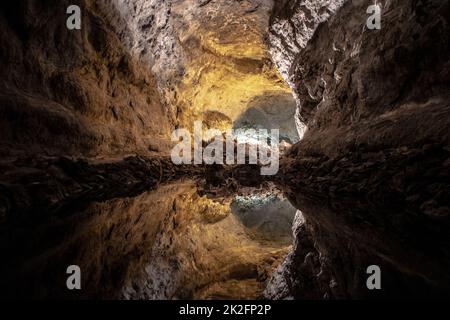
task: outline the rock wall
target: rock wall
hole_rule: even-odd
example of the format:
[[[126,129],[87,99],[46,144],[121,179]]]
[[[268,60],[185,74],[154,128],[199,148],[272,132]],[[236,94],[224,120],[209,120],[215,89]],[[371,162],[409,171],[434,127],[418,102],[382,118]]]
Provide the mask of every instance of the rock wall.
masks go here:
[[[242,113],[257,99],[264,105],[264,101],[278,99],[279,104],[285,105],[286,96],[290,96],[291,90],[284,82],[271,60],[266,43],[272,1],[266,0],[226,1],[219,0],[213,1],[186,0],[182,1],[135,1],[114,1],[126,23],[116,23],[134,56],[150,65],[157,79],[159,88],[168,112],[176,125],[191,128],[194,120],[203,120],[207,125],[221,129],[230,129]]]
[[[284,79],[293,90],[293,94],[297,104],[297,111],[294,117],[298,134],[301,139],[307,129],[307,121],[303,117],[301,101],[297,94],[297,84],[292,78],[293,72],[290,70],[298,54],[307,44],[314,34],[318,26],[323,23],[341,7],[345,0],[315,0],[311,1],[297,0],[275,0],[273,9],[270,20],[269,33],[269,51],[273,60]]]
[[[0,61],[0,114],[0,142],[2,155],[7,156],[36,153],[93,156],[120,156],[132,152],[148,153],[150,149],[164,149],[171,127],[170,122],[163,109],[154,76],[148,66],[139,62],[131,55],[107,17],[108,13],[101,10],[96,1],[21,1],[2,3],[1,8],[0,23],[3,31],[0,37],[1,48]],[[78,4],[82,9],[82,29],[70,31],[66,27],[66,8],[71,4]]]
[[[192,0],[184,1],[99,1],[81,0],[73,2],[82,8],[82,30],[69,31],[66,26],[68,2],[36,2],[22,0],[14,4],[2,4],[1,22],[4,32],[0,40],[2,45],[2,81],[1,85],[2,121],[2,153],[7,155],[34,153],[61,154],[81,156],[121,156],[131,153],[147,153],[151,151],[167,151],[171,131],[178,126],[191,128],[195,120],[202,120],[209,126],[229,130],[248,108],[260,108],[267,118],[272,114],[263,110],[268,103],[283,106],[282,113],[290,117],[292,104],[291,91],[282,79],[268,53],[267,40],[270,14],[273,4],[270,0],[223,1],[200,2]],[[293,140],[292,133],[288,132],[289,140]],[[290,127],[290,122],[281,124]]]
[[[267,109],[268,105],[280,106],[279,114],[290,119],[294,102],[289,86],[283,81],[268,52],[269,20],[273,2],[269,0],[222,1],[157,1],[129,0],[99,1],[81,0],[76,2],[82,9],[82,30],[69,31],[65,26],[67,17],[65,10],[69,3],[34,2],[23,0],[15,4],[2,4],[2,24],[5,31],[2,37],[2,109],[2,153],[8,154],[33,152],[85,156],[121,156],[131,153],[147,153],[151,151],[167,151],[170,132],[176,127],[192,127],[195,120],[202,120],[208,126],[225,130],[236,126],[248,108],[258,109],[266,119],[272,117],[273,112]],[[291,142],[297,139],[290,120],[285,120],[277,126],[286,127],[284,136]],[[250,126],[267,125],[247,116]]]
[[[294,232],[296,239],[295,249],[266,289],[269,298],[339,298],[429,296],[445,294],[450,286],[447,272],[449,264],[449,186],[448,182],[449,146],[449,102],[450,58],[449,29],[450,7],[447,1],[377,1],[382,9],[381,30],[369,30],[366,26],[368,1],[327,2],[324,6],[312,7],[308,1],[287,1],[281,11],[274,11],[272,33],[274,50],[298,41],[290,56],[278,55],[299,100],[299,113],[308,128],[301,142],[294,146],[282,161],[282,183],[291,200],[301,211],[303,217]],[[383,290],[368,291],[366,285],[366,268],[371,264],[379,265],[383,272]],[[328,19],[318,24],[312,35],[314,17],[320,16],[320,11],[332,7],[334,12]],[[297,13],[300,9],[313,11],[305,17]],[[281,25],[290,25],[284,32],[276,32]],[[308,35],[299,36],[298,28]]]
[[[303,0],[276,0],[271,17],[269,39],[271,56],[286,81],[293,85],[295,84],[290,80],[291,73],[290,69],[297,55],[308,43],[314,34],[318,26],[324,22],[341,7],[345,0],[321,0],[317,1]]]

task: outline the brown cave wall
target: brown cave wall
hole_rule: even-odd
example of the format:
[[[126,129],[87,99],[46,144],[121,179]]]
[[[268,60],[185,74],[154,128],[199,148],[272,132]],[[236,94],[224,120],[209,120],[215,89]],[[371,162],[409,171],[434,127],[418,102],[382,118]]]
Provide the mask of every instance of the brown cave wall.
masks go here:
[[[28,1],[2,2],[0,21],[2,32],[0,39],[1,47],[0,76],[1,132],[0,137],[1,153],[6,156],[18,154],[61,154],[82,156],[119,156],[134,152],[146,153],[150,150],[167,149],[165,141],[170,133],[171,124],[163,108],[154,77],[148,66],[136,60],[124,45],[96,1]],[[82,9],[82,29],[70,31],[66,27],[66,8],[71,4],[78,4]]]
[[[200,2],[196,1],[81,1],[76,2],[32,1],[22,0],[13,4],[2,4],[2,69],[1,97],[2,107],[2,149],[4,154],[31,153],[61,154],[83,156],[122,156],[126,154],[168,150],[170,132],[176,127],[192,128],[194,120],[203,120],[206,124],[223,130],[232,128],[235,121],[258,100],[261,105],[273,104],[290,107],[282,114],[290,115],[293,102],[290,88],[283,80],[269,54],[267,42],[272,1],[262,0]],[[67,17],[65,10],[69,4],[78,4],[82,9],[82,30],[69,31],[65,26]],[[210,114],[216,114],[220,117],[211,121]]]
[[[286,72],[285,76],[294,90],[299,104],[299,120],[308,128],[303,138],[281,161],[281,183],[295,206],[301,210],[296,219],[295,248],[273,279],[266,292],[269,298],[334,298],[430,296],[445,294],[450,286],[447,272],[449,265],[449,187],[448,180],[450,107],[449,102],[450,62],[449,27],[450,7],[447,1],[378,1],[382,7],[382,30],[368,30],[365,26],[369,1],[324,1],[313,4],[308,1],[284,1],[272,18],[272,52],[296,43],[289,56],[273,55]],[[365,286],[366,268],[372,264],[380,265],[383,271],[384,290],[370,292]],[[331,6],[336,12],[320,23],[313,17],[330,11]],[[305,24],[315,31],[306,36],[299,34]],[[282,31],[282,25],[291,26]]]

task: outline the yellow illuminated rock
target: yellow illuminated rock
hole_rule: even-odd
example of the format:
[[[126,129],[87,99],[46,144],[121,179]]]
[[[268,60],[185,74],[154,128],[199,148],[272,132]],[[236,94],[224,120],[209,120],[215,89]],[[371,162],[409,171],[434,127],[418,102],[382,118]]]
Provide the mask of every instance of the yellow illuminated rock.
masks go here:
[[[223,114],[221,123],[217,123],[219,129],[231,128],[234,121],[247,109],[250,102],[256,97],[261,97],[268,93],[273,97],[274,93],[278,93],[280,97],[292,92],[280,75],[270,59],[267,46],[264,39],[267,34],[270,6],[251,7],[247,2],[226,4],[229,9],[227,15],[214,13],[214,8],[207,9],[203,12],[198,10],[191,12],[189,1],[184,1],[171,8],[176,12],[183,12],[183,17],[189,27],[183,28],[182,22],[179,27],[179,39],[185,51],[186,59],[184,70],[184,75],[177,89],[177,98],[175,102],[181,113],[179,122],[186,127],[190,127],[194,120],[202,120],[208,125],[209,119],[208,115],[212,112]]]

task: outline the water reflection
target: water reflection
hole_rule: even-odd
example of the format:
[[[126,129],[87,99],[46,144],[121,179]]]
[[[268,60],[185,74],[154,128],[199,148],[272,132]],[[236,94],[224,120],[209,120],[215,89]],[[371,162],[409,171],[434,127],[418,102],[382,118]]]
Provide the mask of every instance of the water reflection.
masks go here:
[[[245,227],[249,229],[253,237],[276,242],[283,243],[288,245],[292,243],[293,239],[292,234],[292,224],[296,211],[289,201],[281,196],[270,193],[265,194],[258,194],[247,196],[236,196],[230,206],[232,212]]]
[[[30,224],[27,230],[11,227],[2,236],[3,243],[11,243],[14,247],[4,250],[3,255],[8,262],[2,266],[2,272],[11,276],[7,279],[3,279],[0,285],[14,296],[41,298],[123,298],[127,299],[226,298],[242,299],[259,297],[270,274],[281,263],[289,248],[291,210],[286,209],[285,204],[269,196],[253,204],[241,198],[214,200],[204,195],[200,195],[194,182],[186,181],[164,185],[136,197],[115,199],[104,202],[80,205],[80,210],[69,213],[61,212],[39,225]],[[68,291],[66,287],[66,268],[73,264],[81,266],[83,291]],[[278,208],[282,214],[277,218]]]

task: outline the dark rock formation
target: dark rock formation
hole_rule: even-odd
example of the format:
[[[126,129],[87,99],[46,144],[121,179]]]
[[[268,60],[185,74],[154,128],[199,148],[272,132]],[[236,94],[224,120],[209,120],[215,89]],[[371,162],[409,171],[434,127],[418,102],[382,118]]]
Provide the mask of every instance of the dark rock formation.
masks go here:
[[[296,241],[295,249],[269,285],[266,296],[274,298],[340,298],[428,296],[448,294],[450,286],[448,274],[450,241],[449,232],[449,131],[450,107],[449,103],[450,61],[449,25],[450,7],[447,1],[379,1],[382,11],[382,30],[369,30],[365,27],[370,1],[348,1],[326,21],[320,24],[307,42],[301,45],[294,59],[285,63],[290,66],[288,76],[299,100],[301,120],[309,127],[302,141],[293,147],[283,161],[282,183],[293,202],[302,212],[302,220],[295,231]],[[366,267],[374,264],[380,266],[384,277],[383,290],[368,291],[366,285]],[[304,21],[295,19],[294,1],[289,1],[271,20],[299,28]],[[279,37],[279,42],[294,41],[298,33],[288,32]],[[299,1],[311,10],[306,1]]]

